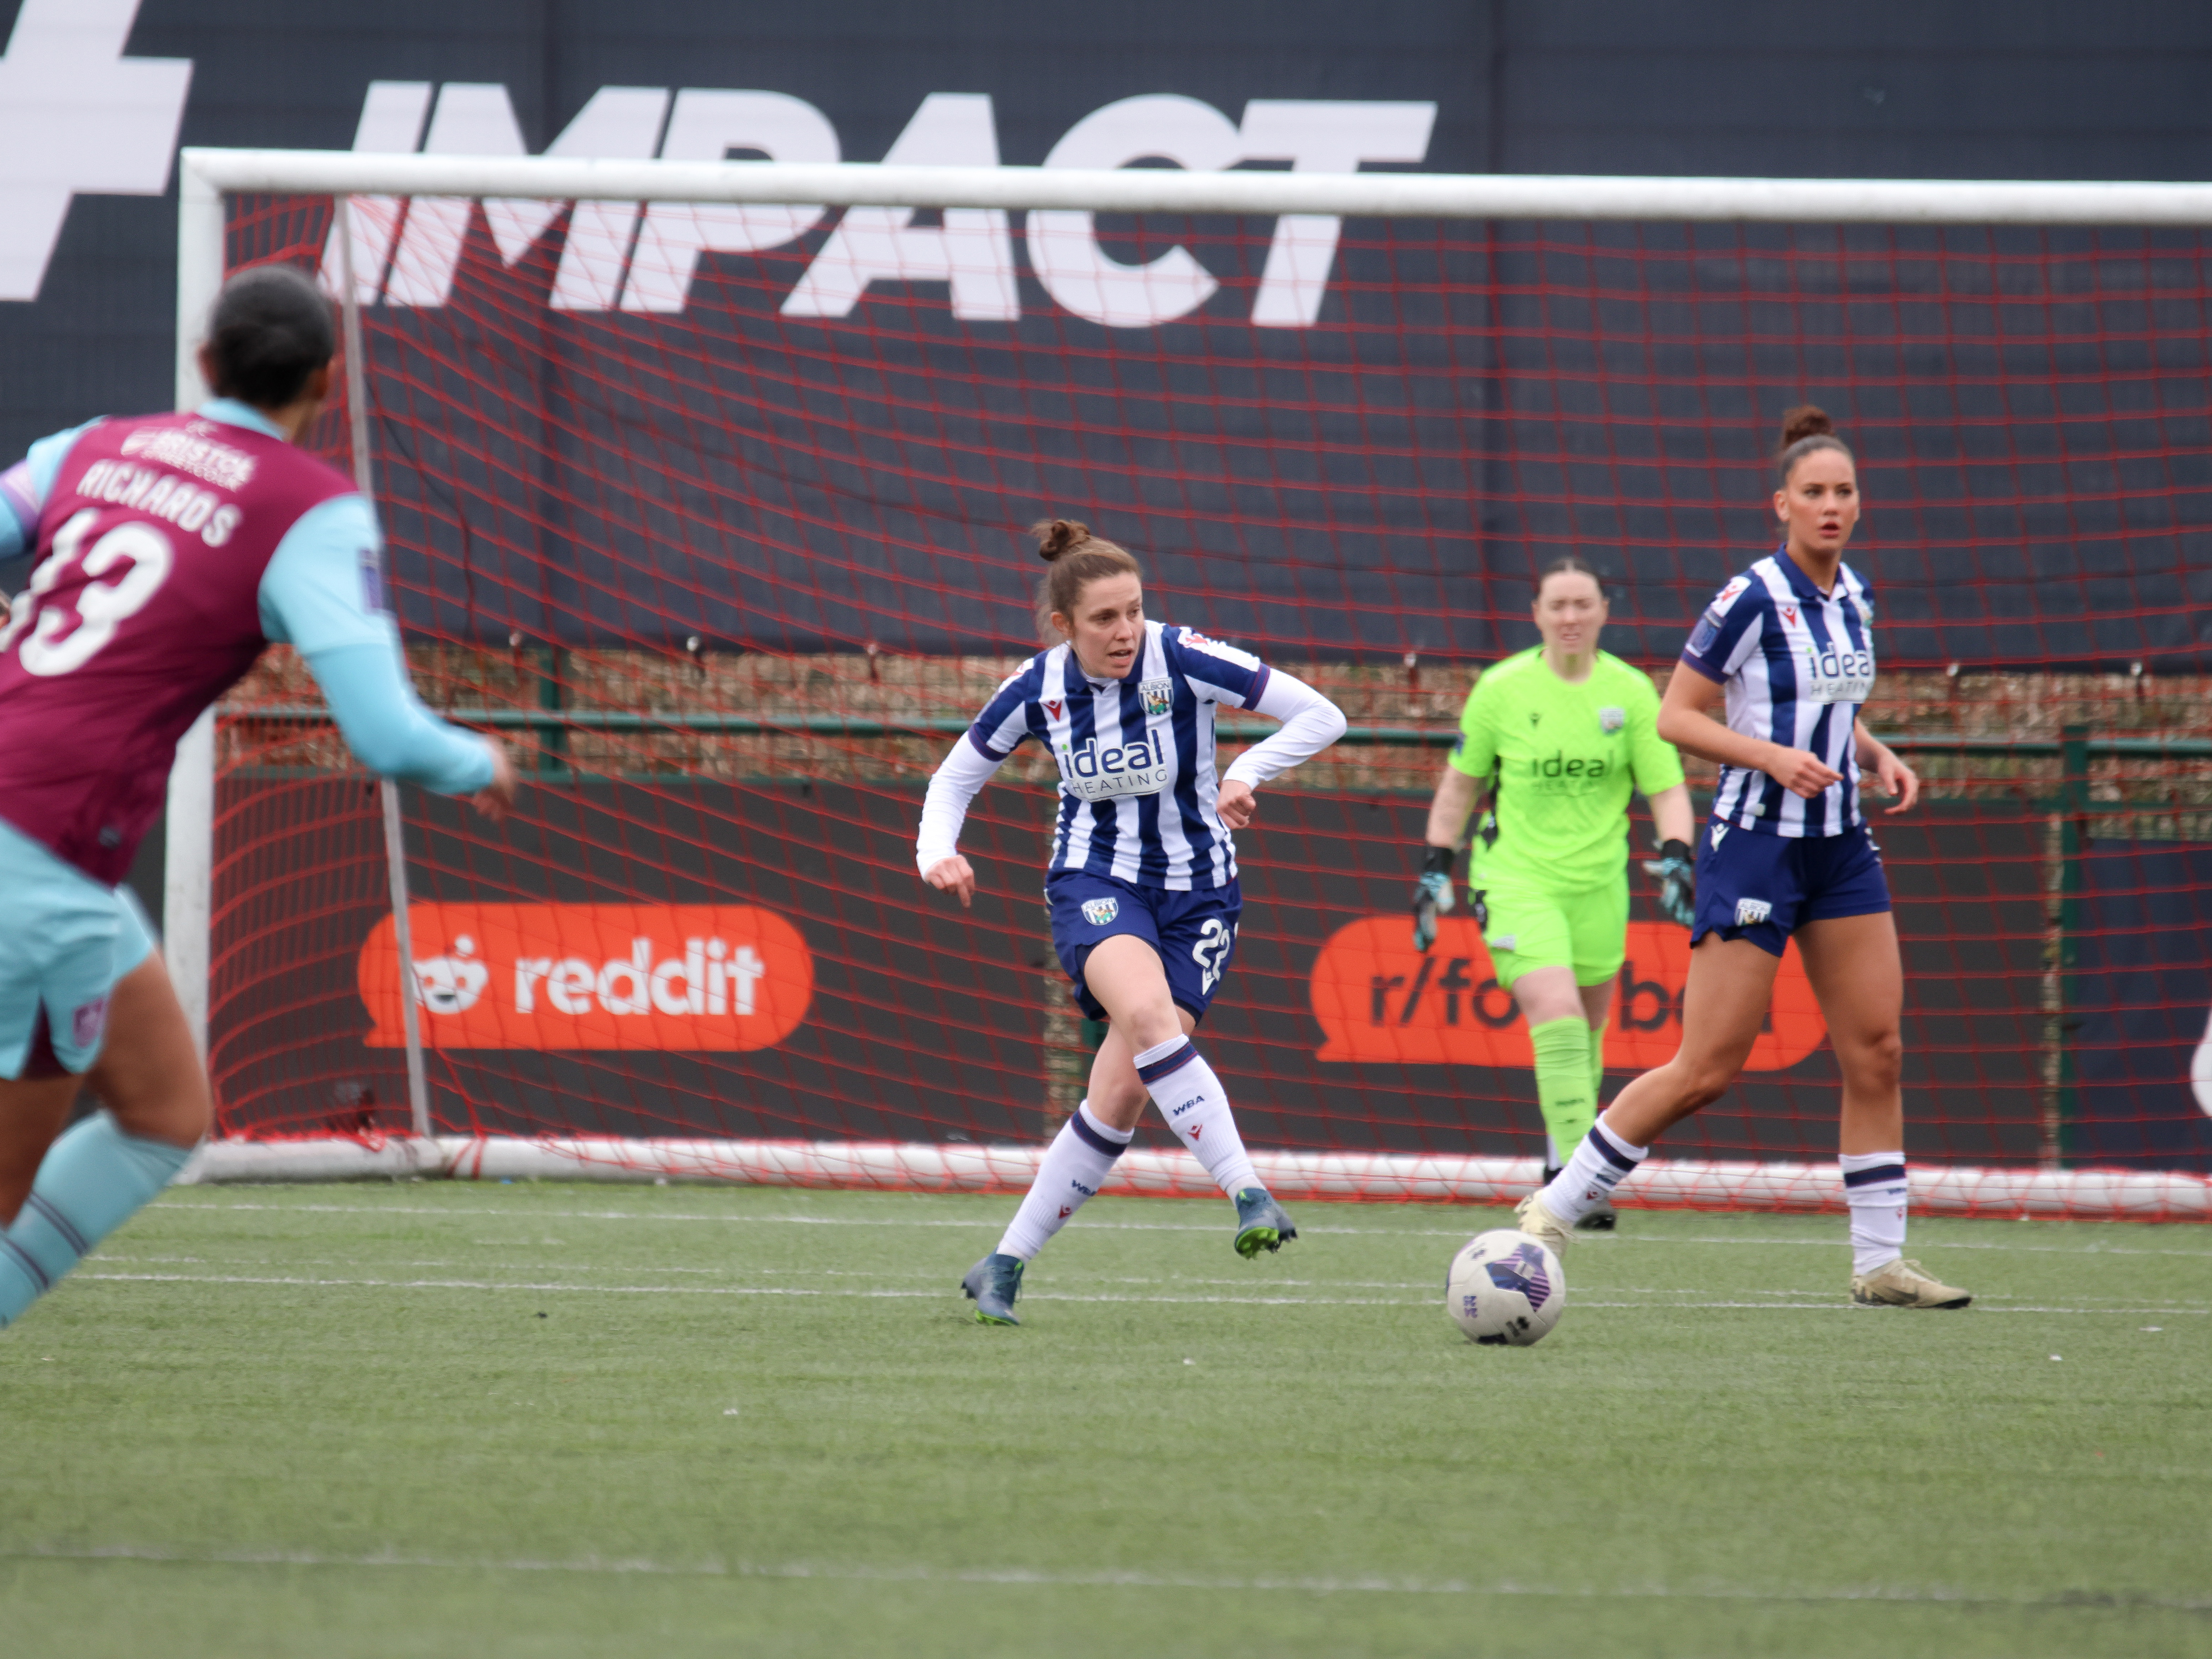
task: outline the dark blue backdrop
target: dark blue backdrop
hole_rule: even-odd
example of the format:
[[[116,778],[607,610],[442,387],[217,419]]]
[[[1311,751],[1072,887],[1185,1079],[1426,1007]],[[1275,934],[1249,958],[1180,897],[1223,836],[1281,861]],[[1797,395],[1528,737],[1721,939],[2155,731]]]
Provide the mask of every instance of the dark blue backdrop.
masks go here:
[[[1680,232],[1618,226],[1536,252],[1524,227],[1462,228],[1432,260],[1438,274],[1492,295],[1459,319],[1490,334],[1428,402],[1393,391],[1402,363],[1328,361],[1321,335],[1257,331],[1212,308],[1140,343],[1152,357],[1206,360],[1157,392],[1123,384],[1127,456],[1069,455],[1019,406],[952,411],[934,433],[898,434],[926,459],[976,435],[1008,458],[927,484],[816,444],[805,416],[769,402],[757,421],[683,434],[712,478],[772,484],[678,556],[640,524],[603,523],[587,498],[607,474],[567,455],[445,513],[434,486],[388,463],[402,579],[418,626],[612,642],[703,635],[786,649],[1003,647],[1023,638],[1024,556],[1009,531],[1041,507],[1106,502],[1188,620],[1328,653],[1486,656],[1515,642],[1530,569],[1571,548],[1627,579],[1614,643],[1632,657],[1669,658],[1700,598],[1762,539],[1759,458],[1780,405],[1801,392],[1839,399],[1892,516],[1869,526],[1864,557],[1884,596],[1887,661],[2185,666],[2208,659],[2207,285],[2198,238],[2080,237],[1964,233],[1970,246],[2053,258],[2051,293],[1959,294],[1923,253],[1935,239],[1854,231],[1851,245],[1897,260],[1826,267],[1771,258],[1787,233],[1698,232],[1696,258],[1667,269],[1641,258]],[[706,0],[396,0],[375,7],[278,0],[143,0],[129,52],[193,61],[185,143],[345,148],[372,79],[504,84],[530,148],[542,148],[602,86],[773,88],[826,112],[849,159],[879,157],[929,92],[989,92],[1004,161],[1036,163],[1077,118],[1119,97],[1182,92],[1234,114],[1252,97],[1429,100],[1439,112],[1424,167],[1519,172],[2142,179],[2212,177],[2212,12],[2167,4],[1860,5],[1810,50],[1805,15],[1765,3],[1389,0],[1352,9],[1310,0],[817,2],[802,9]],[[171,397],[173,204],[92,195],[75,202],[38,302],[0,307],[0,453],[95,411],[164,407]],[[1060,349],[1108,343],[1030,293],[1025,319],[987,341],[1047,418],[1091,391]],[[1307,418],[1273,451],[1265,408],[1232,410],[1192,430],[1191,384],[1258,386],[1286,362],[1360,417]],[[763,354],[807,362],[838,327],[797,326],[730,295],[721,356],[702,377],[743,382]],[[663,443],[652,422],[555,386],[520,418],[636,451]],[[1355,280],[1407,269],[1352,226],[1324,321],[1405,304]],[[523,550],[545,569],[499,572],[501,541],[467,519],[533,514],[560,501]],[[1211,445],[1230,452],[1207,490],[1123,484],[1138,457],[1200,471]],[[551,321],[556,361],[582,329],[624,331],[644,361],[665,343],[653,319]],[[1637,332],[1702,328],[1723,344],[1693,378]],[[915,307],[911,359],[969,347],[940,312]],[[1632,269],[1659,285],[1634,317],[1607,316],[1601,295]],[[1378,461],[1346,465],[1346,441],[1361,455],[1418,451],[1419,489]],[[1903,295],[1948,307],[1950,361]],[[856,370],[865,383],[910,370],[896,351]],[[1831,345],[1790,336],[1815,314]],[[1686,302],[1690,283],[1729,316]]]
[[[2212,1024],[2212,846],[2100,840],[2087,856],[2083,921],[2069,1000],[2069,1042],[2076,1055],[2077,1113],[2066,1150],[2072,1161],[2212,1170],[2212,1120],[2199,1105],[2191,1085],[2192,1062]]]

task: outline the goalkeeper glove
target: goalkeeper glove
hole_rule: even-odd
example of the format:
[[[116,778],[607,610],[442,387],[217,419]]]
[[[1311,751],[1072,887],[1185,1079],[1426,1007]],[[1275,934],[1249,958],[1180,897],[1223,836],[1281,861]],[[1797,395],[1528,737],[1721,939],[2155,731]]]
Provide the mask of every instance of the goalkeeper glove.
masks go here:
[[[1680,840],[1668,840],[1662,844],[1658,860],[1644,862],[1645,872],[1659,879],[1659,906],[1668,919],[1686,928],[1693,926],[1696,912],[1694,865],[1690,846]]]
[[[1413,896],[1413,939],[1417,949],[1425,953],[1429,951],[1437,936],[1437,916],[1450,911],[1455,903],[1450,872],[1456,854],[1455,849],[1431,846],[1425,848],[1422,871]]]

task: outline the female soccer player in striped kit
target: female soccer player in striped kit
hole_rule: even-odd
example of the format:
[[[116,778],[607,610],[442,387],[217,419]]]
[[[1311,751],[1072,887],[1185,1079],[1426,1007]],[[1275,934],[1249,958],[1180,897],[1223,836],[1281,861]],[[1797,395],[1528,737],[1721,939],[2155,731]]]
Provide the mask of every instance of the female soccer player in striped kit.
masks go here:
[[[1415,945],[1425,952],[1436,939],[1436,913],[1452,908],[1451,866],[1470,817],[1486,793],[1489,810],[1471,852],[1468,885],[1498,982],[1511,994],[1528,1024],[1539,1101],[1549,1141],[1547,1182],[1596,1120],[1604,1041],[1616,981],[1626,956],[1628,801],[1636,790],[1648,798],[1661,844],[1658,860],[1646,867],[1661,879],[1661,907],[1684,927],[1691,924],[1693,813],[1677,752],[1656,732],[1660,696],[1649,676],[1598,649],[1607,605],[1598,576],[1578,559],[1564,558],[1542,573],[1532,609],[1542,642],[1485,671],[1467,700],[1460,736],[1442,772],[1429,818],[1425,867],[1413,896]],[[1616,1219],[1610,1203],[1600,1203],[1579,1220],[1583,1230],[1611,1231]]]
[[[1089,1094],[1054,1139],[999,1249],[972,1267],[962,1284],[983,1324],[1011,1325],[1024,1266],[1100,1185],[1131,1139],[1148,1098],[1237,1206],[1236,1250],[1247,1259],[1297,1237],[1294,1226],[1256,1178],[1219,1079],[1189,1038],[1219,987],[1233,952],[1242,903],[1231,832],[1252,821],[1255,787],[1327,748],[1346,730],[1342,714],[1319,693],[1247,653],[1185,629],[1146,620],[1139,562],[1074,521],[1054,520],[1034,529],[1050,569],[1039,586],[1038,627],[1048,647],[1005,682],[932,779],[924,808],[916,860],[928,884],[971,902],[975,878],[957,842],[969,801],[1024,739],[1044,744],[1060,767],[1060,809],[1045,885],[1056,951],[1085,1014],[1112,1024],[1092,1067]],[[1284,722],[1216,777],[1215,713],[1224,703]]]
[[[295,447],[327,395],[335,337],[328,304],[298,271],[264,266],[230,279],[216,302],[199,362],[216,395],[193,413],[98,420],[40,441],[0,478],[0,560],[34,553],[33,577],[0,635],[0,1326],[11,1322],[173,1178],[212,1119],[206,1074],[143,915],[119,884],[161,803],[179,738],[274,640],[295,645],[314,674],[349,745],[372,769],[449,793],[476,793],[479,808],[496,817],[512,799],[516,778],[499,744],[439,721],[416,700],[381,592],[380,537],[370,508],[349,480]],[[87,1074],[108,1109],[60,1132]]]
[[[1562,1250],[1579,1218],[1637,1167],[1660,1133],[1719,1097],[1737,1074],[1759,1032],[1787,939],[1796,937],[1842,1073],[1840,1165],[1850,1217],[1851,1296],[1860,1304],[1962,1309],[1972,1298],[1903,1258],[1907,1199],[1900,1083],[1902,969],[1886,877],[1859,799],[1862,773],[1871,771],[1899,813],[1916,803],[1918,778],[1857,719],[1875,678],[1872,599],[1864,580],[1841,561],[1861,508],[1853,458],[1822,412],[1807,405],[1786,416],[1773,503],[1784,544],[1724,586],[1697,625],[1664,696],[1658,732],[1683,750],[1720,763],[1719,782],[1698,863],[1692,962],[1683,1003],[1683,1042],[1673,1060],[1628,1084],[1550,1184],[1520,1206],[1522,1228]],[[1725,698],[1725,726],[1708,712]]]

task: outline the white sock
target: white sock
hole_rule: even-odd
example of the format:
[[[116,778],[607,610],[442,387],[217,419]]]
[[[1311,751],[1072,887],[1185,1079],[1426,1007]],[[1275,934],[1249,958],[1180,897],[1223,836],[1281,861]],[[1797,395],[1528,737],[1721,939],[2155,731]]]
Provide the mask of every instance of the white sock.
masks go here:
[[[1850,1218],[1850,1233],[1855,1275],[1875,1273],[1901,1256],[1906,1234],[1908,1190],[1906,1169],[1901,1151],[1838,1156]]]
[[[997,1251],[1026,1261],[1032,1259],[1090,1196],[1094,1196],[1134,1133],[1111,1128],[1091,1113],[1086,1099],[1064,1125],[1042,1160],[1036,1177],[1000,1242]]]
[[[1562,1222],[1571,1227],[1601,1201],[1649,1155],[1650,1148],[1633,1146],[1607,1130],[1601,1118],[1572,1153],[1562,1172],[1545,1188],[1540,1196],[1544,1207]]]
[[[1138,1071],[1161,1115],[1204,1165],[1223,1191],[1232,1198],[1240,1191],[1261,1186],[1239,1135],[1226,1096],[1216,1074],[1187,1037],[1180,1036],[1136,1054]]]

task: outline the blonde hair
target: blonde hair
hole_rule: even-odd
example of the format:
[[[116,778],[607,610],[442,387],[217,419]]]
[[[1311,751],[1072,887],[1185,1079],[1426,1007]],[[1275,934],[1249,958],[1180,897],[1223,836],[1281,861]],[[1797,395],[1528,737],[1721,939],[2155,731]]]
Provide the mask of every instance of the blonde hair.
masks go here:
[[[1142,568],[1136,558],[1117,544],[1093,537],[1087,526],[1079,521],[1057,518],[1037,521],[1029,532],[1038,542],[1038,556],[1051,567],[1037,585],[1036,617],[1040,640],[1048,645],[1059,642],[1051,619],[1054,612],[1072,618],[1089,583],[1123,574],[1142,578]]]

